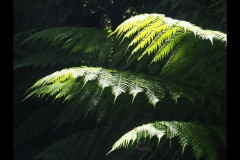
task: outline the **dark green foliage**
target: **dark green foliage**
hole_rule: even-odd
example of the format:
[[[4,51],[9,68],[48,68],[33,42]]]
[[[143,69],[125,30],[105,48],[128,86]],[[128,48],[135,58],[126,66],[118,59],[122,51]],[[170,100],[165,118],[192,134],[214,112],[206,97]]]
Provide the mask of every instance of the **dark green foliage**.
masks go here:
[[[110,46],[111,42],[106,36],[106,32],[89,28],[67,27],[63,27],[57,28],[50,29],[35,33],[26,39],[20,44],[18,45],[21,50],[16,53],[23,58],[14,64],[15,69],[26,66],[41,67],[41,68],[52,67],[59,65],[67,66],[71,65],[78,65],[83,64],[92,65],[96,58],[97,60],[97,64],[104,65],[106,58],[107,54],[104,52],[111,49]]]

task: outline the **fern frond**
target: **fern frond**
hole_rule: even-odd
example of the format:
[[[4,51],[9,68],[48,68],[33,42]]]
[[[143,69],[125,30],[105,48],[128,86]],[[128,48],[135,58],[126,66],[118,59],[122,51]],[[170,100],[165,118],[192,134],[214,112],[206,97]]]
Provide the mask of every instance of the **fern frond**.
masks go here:
[[[105,31],[97,30],[93,28],[67,27],[61,27],[59,28],[54,28],[41,31],[36,33],[24,40],[21,44],[17,46],[18,52],[25,52],[25,54],[21,54],[21,60],[14,62],[14,68],[17,69],[26,66],[34,66],[42,68],[52,66],[59,64],[68,64],[75,65],[84,64],[91,65],[93,59],[98,59],[99,64],[103,64],[103,61],[106,61],[106,51],[111,50],[111,39],[107,39],[107,34]]]
[[[117,34],[126,34],[122,39],[128,38],[133,35],[137,32],[140,32],[133,39],[131,43],[127,46],[130,47],[137,44],[131,53],[133,54],[142,50],[143,50],[141,54],[138,59],[138,60],[142,58],[147,52],[149,55],[155,53],[155,57],[153,58],[152,62],[156,62],[160,60],[166,56],[182,41],[188,41],[187,37],[192,34],[196,39],[209,40],[213,46],[213,40],[217,40],[226,44],[227,43],[226,34],[216,31],[208,30],[204,30],[197,26],[185,21],[175,20],[160,14],[143,14],[131,18],[122,23],[113,33],[119,32]]]
[[[62,32],[63,32],[68,28],[66,27],[62,27],[58,28],[54,28],[38,32],[35,34],[34,34],[28,38],[23,41],[20,45],[23,45],[25,43],[29,43],[29,42],[33,43],[38,40],[40,39],[41,40],[50,42],[56,40],[54,39],[59,39],[57,38],[61,36],[61,35],[66,37],[68,35],[63,35]]]
[[[114,96],[114,102],[123,93],[128,93],[133,96],[132,101],[133,102],[136,96],[140,93],[144,93],[149,102],[154,106],[162,99],[164,98],[167,92],[176,103],[179,97],[186,97],[192,100],[195,96],[205,95],[205,91],[200,92],[199,90],[190,90],[183,87],[182,84],[177,81],[175,82],[168,79],[160,79],[156,77],[147,77],[142,74],[135,74],[130,72],[126,72],[115,70],[111,70],[98,67],[88,67],[84,66],[82,67],[78,67],[66,69],[59,71],[53,73],[39,80],[29,89],[28,94],[25,99],[32,97],[39,97],[41,98],[45,96],[53,97],[56,99],[64,98],[64,101],[75,101],[74,99],[81,95],[86,84],[90,83],[95,85],[101,88],[100,96],[106,88],[110,88],[110,90]],[[214,89],[212,93],[209,92],[210,96],[215,91]]]
[[[158,101],[164,96],[164,91],[159,82],[159,80],[152,80],[141,75],[130,73],[132,72],[123,72],[115,70],[109,70],[101,68],[93,67],[88,67],[85,66],[81,67],[77,67],[73,68],[65,69],[58,71],[39,80],[30,88],[31,92],[29,94],[25,99],[33,96],[42,97],[46,95],[53,96],[57,99],[65,96],[65,101],[73,99],[89,81],[98,80],[98,86],[101,87],[102,91],[107,87],[110,87],[114,96],[115,96],[114,101],[115,102],[118,96],[123,93],[128,92],[133,95],[133,101],[137,94],[141,92],[145,92],[147,97],[151,103],[155,106]],[[82,86],[82,87],[76,88],[76,86]]]
[[[217,146],[220,144],[214,140],[216,139],[224,139],[222,135],[225,135],[225,131],[217,127],[211,127],[198,124],[190,122],[162,121],[163,122],[158,122],[146,124],[135,128],[127,133],[123,136],[113,145],[111,150],[107,154],[117,149],[122,148],[128,148],[134,145],[134,143],[139,143],[140,139],[144,139],[151,138],[155,136],[157,137],[159,144],[161,139],[165,136],[170,140],[176,137],[179,137],[179,142],[183,149],[187,146],[191,148],[196,159],[199,159],[206,156],[207,159],[217,160]],[[215,133],[216,129],[214,128],[218,128],[218,134]],[[221,145],[225,145],[224,143]]]
[[[131,31],[131,34],[133,34],[137,31],[139,30],[136,30],[137,29],[133,27],[136,26],[137,26],[138,29],[141,29],[147,25],[153,20],[157,17],[153,14],[150,16],[144,17],[144,15],[138,15],[127,20],[118,26],[115,31],[111,34],[110,33],[110,37],[111,35],[117,33],[118,36],[127,31],[128,31],[133,28],[135,31]],[[148,20],[145,22],[146,17]]]
[[[137,140],[139,140],[138,136],[146,138],[148,137],[151,138],[154,136],[157,136],[159,140],[160,139],[164,136],[164,132],[156,129],[155,127],[150,124],[145,124],[147,125],[142,125],[141,127],[137,127],[131,131],[127,133],[123,136],[114,144],[112,148],[107,154],[108,154],[113,151],[117,149],[118,148],[126,148],[131,145]]]

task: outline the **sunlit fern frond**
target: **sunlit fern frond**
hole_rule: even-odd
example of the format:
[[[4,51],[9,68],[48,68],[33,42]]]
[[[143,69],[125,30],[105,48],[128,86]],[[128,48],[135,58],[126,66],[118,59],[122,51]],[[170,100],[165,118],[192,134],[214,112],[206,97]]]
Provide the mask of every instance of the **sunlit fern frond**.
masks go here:
[[[80,92],[81,94],[81,89],[85,87],[88,82],[96,80],[99,87],[101,88],[102,92],[106,87],[110,87],[113,95],[114,95],[114,103],[120,94],[128,92],[133,95],[133,101],[137,94],[141,92],[145,92],[146,96],[151,104],[155,106],[159,99],[164,97],[164,91],[159,80],[154,80],[154,78],[149,78],[136,74],[129,72],[125,72],[114,70],[109,70],[98,67],[88,67],[84,66],[82,67],[78,67],[66,69],[61,70],[53,73],[41,79],[34,84],[30,89],[31,91],[26,98],[26,99],[33,96],[42,97],[46,95],[55,97],[55,99],[59,98],[64,97],[64,101],[70,100],[75,97]]]
[[[219,41],[223,43],[219,45],[225,46],[227,42],[226,34],[217,31],[209,30],[204,30],[197,26],[185,21],[175,20],[160,14],[143,14],[131,18],[125,21],[121,24],[119,26],[112,34],[117,33],[117,37],[123,35],[123,39],[128,38],[132,36],[134,37],[132,41],[128,46],[134,48],[131,55],[138,54],[135,52],[140,52],[138,60],[142,58],[146,54],[151,55],[149,54],[154,54],[154,56],[151,63],[159,61],[171,54],[174,50],[180,43],[184,41],[188,42],[192,41],[192,36],[197,40],[209,40],[214,47],[215,42]],[[192,46],[187,46],[181,46],[187,48],[192,48]],[[186,52],[185,48],[182,52]],[[196,46],[194,49],[198,49]]]
[[[175,81],[167,79],[152,76],[147,78],[144,74],[137,74],[127,71],[122,71],[111,69],[106,69],[99,67],[89,67],[83,66],[79,67],[65,69],[53,73],[39,80],[28,90],[28,94],[25,99],[32,97],[54,97],[54,99],[62,99],[67,102],[68,100],[76,104],[82,103],[85,98],[84,95],[88,93],[88,90],[94,93],[98,87],[100,88],[99,92],[94,98],[101,96],[106,87],[111,89],[106,92],[111,91],[114,97],[114,103],[119,96],[123,93],[128,93],[132,95],[132,103],[139,93],[144,93],[149,102],[154,106],[162,99],[164,98],[166,93],[176,102],[178,98],[183,97],[187,98],[193,102],[194,98],[201,96],[206,97],[206,93],[205,86],[188,82],[183,83],[183,81]],[[207,92],[209,96],[214,95],[215,89],[211,92]],[[187,87],[186,83],[193,88],[191,90]],[[94,85],[96,89],[91,89]],[[91,83],[90,86],[86,84]],[[198,88],[194,89],[196,85]],[[97,104],[94,101],[93,104]]]
[[[206,126],[191,122],[187,122],[165,121],[160,122],[156,122],[143,125],[135,128],[127,133],[118,140],[112,147],[108,154],[113,151],[120,148],[129,148],[135,144],[139,145],[138,144],[141,139],[150,139],[153,137],[157,137],[159,143],[161,146],[160,140],[165,136],[170,139],[177,137],[179,138],[179,142],[183,150],[181,151],[184,153],[185,146],[191,148],[196,159],[199,159],[204,157],[208,159],[215,160],[217,159],[217,147],[221,144],[226,146],[226,135],[224,130],[218,127],[214,127]],[[220,143],[215,139],[221,139]]]

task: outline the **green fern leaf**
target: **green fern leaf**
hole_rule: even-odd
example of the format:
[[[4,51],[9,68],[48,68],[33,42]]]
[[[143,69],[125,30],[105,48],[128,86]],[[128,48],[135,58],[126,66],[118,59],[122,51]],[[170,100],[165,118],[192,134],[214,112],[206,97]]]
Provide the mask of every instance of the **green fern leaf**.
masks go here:
[[[132,39],[131,43],[127,46],[129,47],[137,44],[133,50],[131,55],[144,49],[144,50],[141,54],[138,59],[139,61],[146,53],[150,54],[155,53],[155,56],[151,62],[156,62],[162,59],[168,55],[178,44],[182,40],[186,37],[190,35],[194,35],[196,39],[209,40],[213,46],[213,40],[221,41],[226,44],[227,42],[226,38],[226,34],[216,31],[208,30],[204,30],[197,26],[185,21],[175,20],[171,18],[158,14],[142,14],[144,15],[139,15],[131,18],[122,23],[113,33],[113,34],[117,32],[125,35],[122,40],[131,36],[135,34],[133,33],[139,32],[139,34]],[[175,34],[177,34],[176,39],[174,37]],[[187,40],[189,39],[184,39]]]
[[[147,78],[142,75],[135,74],[128,72],[123,72],[115,70],[107,70],[102,68],[96,67],[88,67],[84,66],[78,68],[78,67],[66,69],[59,71],[53,73],[37,81],[28,91],[31,91],[25,99],[33,96],[42,97],[46,95],[53,96],[57,99],[65,96],[65,100],[70,100],[74,98],[80,90],[82,88],[90,81],[97,81],[98,86],[102,88],[102,92],[105,87],[110,87],[114,96],[114,103],[120,94],[128,92],[133,95],[133,101],[137,94],[141,92],[145,92],[147,97],[151,103],[155,106],[159,99],[164,97],[164,91],[161,86],[158,80],[151,80]],[[82,87],[77,90],[74,89],[77,84],[77,86],[81,85],[81,77],[82,79]]]
[[[224,130],[218,129],[218,135],[215,134],[216,129],[213,130],[214,127],[210,127],[190,122],[162,121],[163,122],[158,122],[146,124],[135,128],[124,135],[113,145],[111,150],[107,154],[117,149],[122,148],[127,148],[132,147],[134,143],[138,143],[141,138],[145,139],[147,138],[151,138],[155,136],[157,137],[159,142],[162,137],[165,136],[170,140],[175,137],[179,137],[179,141],[183,149],[187,146],[191,148],[196,159],[199,159],[206,156],[206,158],[216,160],[217,158],[217,153],[216,146],[218,145],[215,140],[215,138],[220,138],[224,137],[219,135],[225,135]]]

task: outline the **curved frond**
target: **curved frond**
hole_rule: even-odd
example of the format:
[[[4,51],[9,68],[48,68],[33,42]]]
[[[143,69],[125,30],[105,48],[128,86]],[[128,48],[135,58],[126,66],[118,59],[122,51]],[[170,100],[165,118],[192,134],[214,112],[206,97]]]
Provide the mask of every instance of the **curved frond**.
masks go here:
[[[217,127],[211,127],[202,125],[195,123],[191,122],[161,121],[163,122],[158,122],[146,124],[135,128],[124,135],[113,145],[111,150],[107,154],[117,149],[122,148],[128,148],[134,145],[134,143],[138,144],[141,139],[150,139],[155,136],[158,140],[158,143],[161,144],[160,141],[165,135],[167,139],[171,139],[177,137],[179,138],[179,142],[182,147],[182,152],[184,152],[185,147],[188,146],[191,148],[196,159],[201,159],[199,158],[205,157],[208,159],[217,160],[217,146],[219,145],[216,139],[222,139],[222,145],[226,145],[226,138],[224,130]]]
[[[80,91],[81,93],[81,88],[84,88],[85,84],[91,81],[97,80],[97,85],[102,89],[101,93],[107,87],[111,87],[112,93],[115,97],[114,102],[116,101],[117,97],[123,93],[128,92],[133,95],[133,101],[137,94],[141,92],[145,92],[146,96],[150,102],[155,106],[158,101],[164,96],[164,91],[159,80],[152,80],[141,75],[130,73],[132,72],[123,72],[115,70],[109,70],[98,67],[88,67],[84,66],[82,67],[78,67],[66,69],[52,73],[52,74],[45,77],[36,82],[29,90],[32,90],[25,99],[33,96],[42,97],[46,95],[55,97],[55,99],[65,97],[65,101],[70,100],[76,96]]]
[[[89,93],[83,90],[84,88],[91,89],[85,84],[91,83],[92,87],[94,83],[96,88],[99,87],[101,88],[100,97],[105,88],[109,88],[114,96],[114,102],[123,93],[128,93],[133,96],[132,101],[133,102],[136,96],[140,93],[144,93],[149,102],[154,106],[163,98],[164,98],[166,93],[176,102],[179,97],[186,97],[193,102],[193,99],[199,96],[206,96],[206,90],[199,91],[199,89],[194,89],[190,90],[182,85],[181,81],[172,81],[164,78],[160,79],[157,77],[147,77],[142,74],[135,74],[131,72],[106,69],[99,67],[88,67],[84,66],[82,67],[78,67],[66,69],[59,71],[53,73],[39,80],[29,89],[28,94],[25,99],[32,97],[38,97],[51,96],[55,98],[53,99],[58,99],[62,98],[66,101],[75,101],[76,98],[79,97],[75,104],[82,102],[81,97],[84,98],[84,94]],[[209,96],[213,94],[214,96],[215,89],[211,92],[207,92]],[[190,84],[189,82],[189,86],[195,87],[197,84]],[[201,89],[204,89],[204,86],[198,85]]]
[[[227,41],[226,34],[217,31],[209,30],[205,30],[188,22],[172,19],[163,15],[159,14],[143,14],[131,18],[123,22],[112,34],[117,33],[118,36],[124,34],[123,39],[128,38],[132,36],[137,33],[138,33],[133,39],[131,43],[128,45],[129,47],[134,46],[134,48],[131,55],[137,52],[141,52],[140,57],[139,55],[138,60],[142,58],[146,54],[150,55],[151,54],[155,54],[155,55],[151,63],[156,62],[162,59],[170,54],[178,45],[180,43],[183,41],[190,41],[192,40],[187,38],[190,36],[195,36],[195,39],[205,40],[209,40],[213,46],[213,40],[222,42],[226,45]]]

